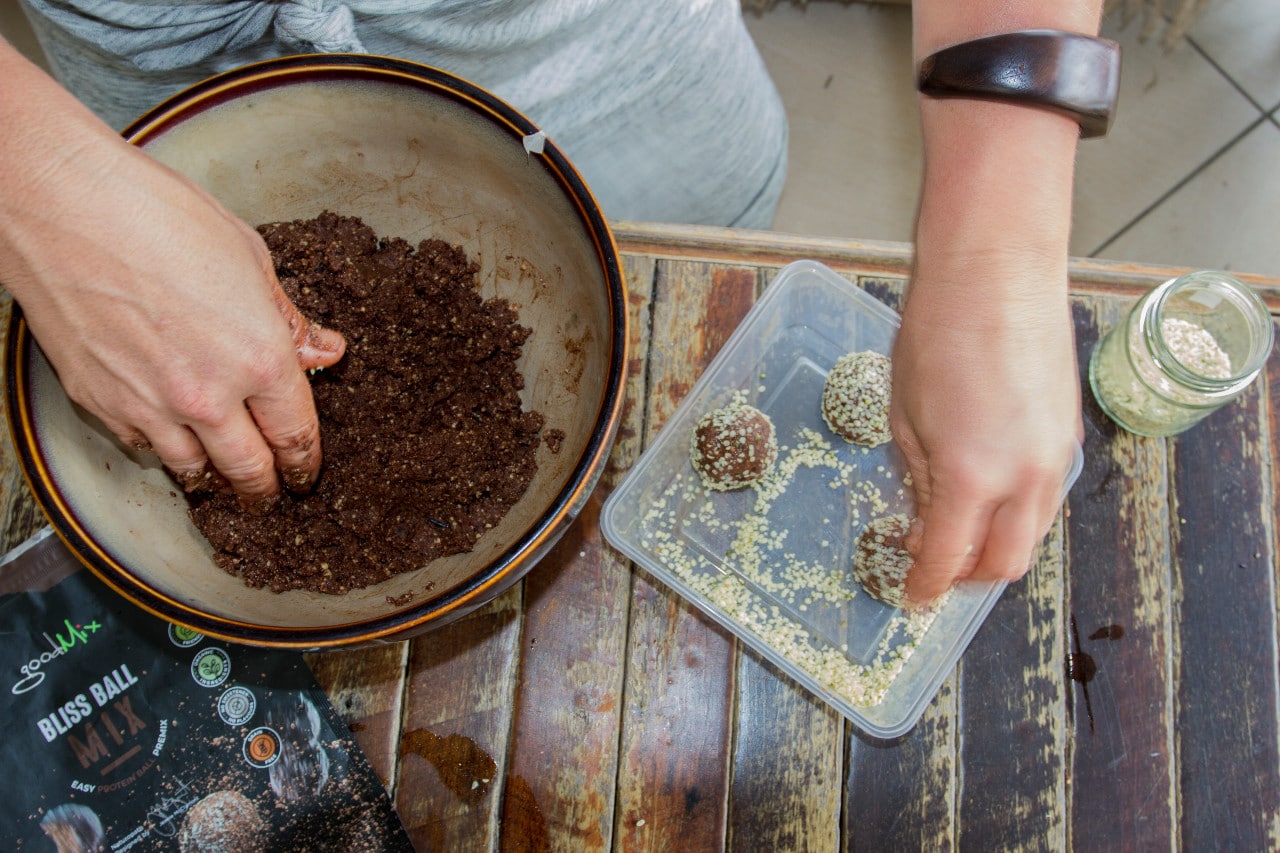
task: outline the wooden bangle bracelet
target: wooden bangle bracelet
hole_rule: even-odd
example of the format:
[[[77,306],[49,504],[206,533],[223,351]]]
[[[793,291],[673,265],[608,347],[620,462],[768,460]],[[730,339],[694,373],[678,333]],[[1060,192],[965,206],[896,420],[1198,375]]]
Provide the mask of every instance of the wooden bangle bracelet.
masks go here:
[[[1120,45],[1111,40],[1056,30],[1030,30],[989,36],[947,47],[925,58],[918,68],[917,87],[922,94],[934,97],[976,98],[1013,103],[1049,110],[1069,117],[1079,122],[1082,138],[1103,137],[1111,125],[1118,96],[1120,73]]]

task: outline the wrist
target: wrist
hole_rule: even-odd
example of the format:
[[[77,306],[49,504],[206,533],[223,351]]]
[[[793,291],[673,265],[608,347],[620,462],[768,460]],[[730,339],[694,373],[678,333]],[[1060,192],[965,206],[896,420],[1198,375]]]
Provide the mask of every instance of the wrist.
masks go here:
[[[1097,33],[1105,0],[1072,0],[1050,3],[1039,0],[966,0],[960,3],[953,0],[915,0],[912,4],[913,42],[916,63],[933,53],[949,45],[1004,32],[1049,28],[1088,34]]]
[[[924,178],[916,227],[916,259],[918,272],[931,279],[936,269],[980,275],[984,267],[1015,268],[1037,271],[1044,278],[1065,278],[1070,229],[1073,170],[1079,128],[1069,119],[1055,114],[1002,103],[923,99],[920,106],[925,145]]]

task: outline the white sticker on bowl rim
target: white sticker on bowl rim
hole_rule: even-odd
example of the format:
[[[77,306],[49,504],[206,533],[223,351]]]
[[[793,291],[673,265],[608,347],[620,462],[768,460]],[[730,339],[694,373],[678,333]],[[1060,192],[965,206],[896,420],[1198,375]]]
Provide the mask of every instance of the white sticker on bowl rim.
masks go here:
[[[546,137],[546,133],[541,130],[524,136],[522,141],[524,149],[527,154],[540,154],[544,152]]]

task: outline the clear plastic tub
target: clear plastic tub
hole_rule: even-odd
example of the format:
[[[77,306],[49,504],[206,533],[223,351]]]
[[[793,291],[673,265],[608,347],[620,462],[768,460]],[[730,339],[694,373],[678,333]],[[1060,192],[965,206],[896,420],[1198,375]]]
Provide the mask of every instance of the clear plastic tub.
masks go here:
[[[1003,590],[1004,584],[961,583],[929,614],[909,614],[879,602],[861,589],[852,572],[853,549],[862,528],[876,516],[914,511],[905,466],[892,442],[870,450],[846,442],[827,429],[819,407],[826,374],[838,358],[850,352],[872,350],[888,355],[900,322],[897,313],[821,264],[803,260],[784,267],[602,509],[602,531],[609,542],[869,734],[886,740],[908,732],[917,721]],[[765,412],[774,423],[780,450],[773,474],[758,486],[723,493],[705,490],[690,463],[690,440],[699,417],[737,397]],[[1078,453],[1063,494],[1078,477],[1084,459]]]

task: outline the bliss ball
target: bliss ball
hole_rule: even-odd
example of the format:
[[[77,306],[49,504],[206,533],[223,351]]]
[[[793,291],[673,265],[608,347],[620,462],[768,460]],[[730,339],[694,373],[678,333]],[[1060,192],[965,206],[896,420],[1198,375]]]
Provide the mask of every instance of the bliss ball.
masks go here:
[[[750,405],[736,400],[727,405],[707,413],[699,420],[691,441],[691,461],[706,488],[718,491],[726,491],[753,485],[761,481],[771,470],[778,453],[774,427],[767,415]]]
[[[845,355],[836,362],[825,381],[821,405],[823,419],[832,431],[849,442],[869,447],[873,447],[890,441],[889,418],[889,406],[891,389],[891,361],[887,356],[873,351],[864,351]]]
[[[242,794],[229,790],[221,790],[209,794],[198,802],[188,811],[182,826],[179,839],[182,853],[253,853],[264,848],[266,825],[254,804]]]
[[[908,602],[905,586],[907,574],[914,563],[905,545],[912,521],[906,514],[892,514],[876,518],[870,522],[858,539],[854,557],[854,573],[857,580],[870,595],[879,601],[895,607],[904,607]]]

